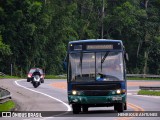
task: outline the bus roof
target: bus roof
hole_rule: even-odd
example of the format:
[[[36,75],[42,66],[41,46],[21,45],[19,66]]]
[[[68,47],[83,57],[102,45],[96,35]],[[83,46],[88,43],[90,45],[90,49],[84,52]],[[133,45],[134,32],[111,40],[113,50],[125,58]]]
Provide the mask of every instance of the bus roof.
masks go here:
[[[121,44],[122,45],[123,45],[122,42],[122,40],[118,40],[108,39],[89,39],[85,40],[80,40],[74,41],[70,41],[69,44],[78,43],[85,43],[96,42],[94,43],[98,42],[96,43],[101,42],[120,42]]]
[[[89,40],[84,40],[70,41],[68,45],[68,51],[99,51],[114,50],[123,50],[124,47],[122,41],[120,40],[104,39],[87,39]]]

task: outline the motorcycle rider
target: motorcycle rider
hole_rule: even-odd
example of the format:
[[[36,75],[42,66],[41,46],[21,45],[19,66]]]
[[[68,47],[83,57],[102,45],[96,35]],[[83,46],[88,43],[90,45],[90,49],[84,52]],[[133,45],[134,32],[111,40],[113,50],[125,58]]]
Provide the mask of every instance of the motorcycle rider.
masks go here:
[[[39,75],[40,78],[41,76],[41,74],[39,69],[37,68],[36,68],[32,75],[32,82],[33,80],[33,76],[38,75]]]
[[[35,72],[33,72],[32,76],[38,75],[41,76],[40,70],[37,68],[36,68]]]

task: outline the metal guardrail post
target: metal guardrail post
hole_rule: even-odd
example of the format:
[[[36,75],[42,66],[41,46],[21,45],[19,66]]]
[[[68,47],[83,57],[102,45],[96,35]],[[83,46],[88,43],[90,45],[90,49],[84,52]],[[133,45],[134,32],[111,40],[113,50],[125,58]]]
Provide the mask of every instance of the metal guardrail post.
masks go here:
[[[4,103],[9,100],[11,99],[11,95],[9,91],[2,88],[0,88],[0,104]]]
[[[128,74],[125,76],[130,77],[141,77],[144,78],[142,77],[151,78],[160,78],[160,75],[156,75],[144,74]]]
[[[142,90],[160,90],[160,87],[154,86],[140,86],[138,87]]]

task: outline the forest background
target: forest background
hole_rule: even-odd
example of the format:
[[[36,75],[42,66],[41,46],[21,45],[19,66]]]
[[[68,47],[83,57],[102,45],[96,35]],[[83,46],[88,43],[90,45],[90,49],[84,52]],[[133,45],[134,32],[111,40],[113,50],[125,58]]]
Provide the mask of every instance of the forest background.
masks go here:
[[[66,55],[68,41],[90,39],[115,39],[122,40],[129,56],[129,60],[127,63],[127,73],[134,74],[160,74],[160,0],[0,0],[0,67],[0,71],[6,74],[10,74],[11,69],[13,69],[13,75],[20,76],[26,75],[29,69],[33,67],[39,67],[44,69],[47,74],[61,74],[65,73],[62,63]]]

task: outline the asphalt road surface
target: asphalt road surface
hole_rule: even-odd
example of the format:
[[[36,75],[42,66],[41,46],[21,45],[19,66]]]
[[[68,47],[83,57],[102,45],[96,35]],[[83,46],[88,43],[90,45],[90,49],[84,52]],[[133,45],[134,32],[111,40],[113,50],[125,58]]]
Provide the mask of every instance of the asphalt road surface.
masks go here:
[[[138,112],[142,113],[146,111],[153,113],[157,112],[155,111],[160,111],[160,97],[150,96],[146,96],[138,95],[136,94],[139,89],[140,84],[141,85],[145,85],[160,86],[160,81],[129,81],[127,82],[128,86],[128,95],[127,99],[128,109],[123,113],[129,114],[129,113],[126,112],[131,112],[130,115],[133,117],[118,117],[114,115],[117,114],[115,115],[119,114],[115,112],[113,107],[103,107],[89,108],[89,112],[87,113],[83,113],[76,115],[68,111],[72,111],[71,106],[68,105],[67,97],[66,84],[66,80],[45,80],[45,83],[40,85],[38,88],[34,88],[33,85],[25,80],[4,79],[0,79],[0,87],[2,87],[9,90],[10,91],[12,95],[12,99],[16,102],[18,107],[17,107],[16,111],[28,111],[32,112],[39,111],[47,111],[50,117],[40,118],[0,118],[0,120],[10,120],[8,119],[15,120],[19,119],[28,120],[40,120],[38,119],[45,120],[59,119],[62,120],[73,120],[77,119],[79,120],[83,119],[92,120],[100,120],[98,119],[105,120],[107,119],[112,120],[120,120],[141,119],[148,120],[152,119],[155,120],[159,120],[160,118],[156,117],[139,117],[132,116],[132,112],[134,112],[138,111]]]

